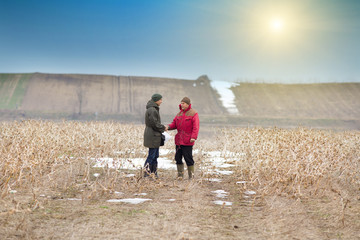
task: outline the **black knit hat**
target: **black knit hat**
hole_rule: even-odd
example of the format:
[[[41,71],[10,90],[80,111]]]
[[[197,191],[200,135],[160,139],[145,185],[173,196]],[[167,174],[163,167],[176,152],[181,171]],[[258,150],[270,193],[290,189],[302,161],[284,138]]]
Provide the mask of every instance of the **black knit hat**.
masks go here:
[[[153,94],[151,98],[154,102],[156,102],[160,100],[161,98],[162,100],[162,96],[160,94],[156,93],[157,94]]]

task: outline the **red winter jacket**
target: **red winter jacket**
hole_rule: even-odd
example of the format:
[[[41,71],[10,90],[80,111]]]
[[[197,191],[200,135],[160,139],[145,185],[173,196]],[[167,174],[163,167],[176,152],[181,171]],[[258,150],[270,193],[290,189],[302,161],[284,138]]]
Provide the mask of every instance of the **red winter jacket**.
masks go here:
[[[191,108],[191,103],[188,108],[186,110],[182,110],[180,105],[179,104],[180,110],[180,112],[176,115],[171,124],[169,124],[169,130],[177,129],[178,132],[175,137],[175,144],[178,145],[183,145],[190,146],[194,145],[194,142],[190,143],[190,139],[197,139],[199,130],[199,119],[197,111]]]

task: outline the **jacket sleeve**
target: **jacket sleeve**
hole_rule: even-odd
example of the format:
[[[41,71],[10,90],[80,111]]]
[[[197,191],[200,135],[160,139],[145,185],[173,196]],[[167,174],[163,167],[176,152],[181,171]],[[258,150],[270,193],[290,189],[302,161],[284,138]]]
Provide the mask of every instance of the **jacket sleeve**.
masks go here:
[[[169,130],[172,130],[177,129],[176,120],[176,115],[175,117],[172,122],[172,123],[169,124]]]
[[[191,137],[191,139],[197,139],[199,130],[199,120],[198,113],[196,113],[192,119],[193,123],[193,127]]]
[[[165,126],[160,123],[158,113],[155,109],[152,110],[150,110],[148,114],[150,115],[148,116],[149,122],[149,126],[155,131],[161,132],[161,133],[165,131]]]

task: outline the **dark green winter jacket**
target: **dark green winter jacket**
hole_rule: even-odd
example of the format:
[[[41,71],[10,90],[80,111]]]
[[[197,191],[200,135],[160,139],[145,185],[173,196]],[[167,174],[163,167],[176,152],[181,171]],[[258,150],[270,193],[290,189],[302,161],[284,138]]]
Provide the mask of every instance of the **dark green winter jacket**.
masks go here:
[[[145,118],[145,122],[146,126],[144,133],[144,146],[150,148],[158,148],[160,147],[161,137],[161,133],[165,131],[165,126],[161,124],[161,120],[159,112],[159,107],[153,100],[149,100],[146,106]]]

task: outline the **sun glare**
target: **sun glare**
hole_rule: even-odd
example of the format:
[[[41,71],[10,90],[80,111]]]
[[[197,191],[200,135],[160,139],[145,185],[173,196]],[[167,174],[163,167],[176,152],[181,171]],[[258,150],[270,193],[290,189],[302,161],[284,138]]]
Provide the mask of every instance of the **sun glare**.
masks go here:
[[[274,32],[282,32],[284,29],[284,21],[282,19],[278,18],[275,18],[271,20],[269,24],[270,28],[271,31]]]

